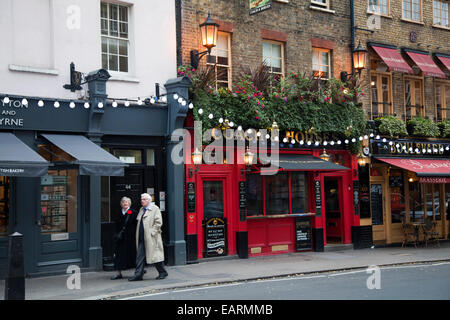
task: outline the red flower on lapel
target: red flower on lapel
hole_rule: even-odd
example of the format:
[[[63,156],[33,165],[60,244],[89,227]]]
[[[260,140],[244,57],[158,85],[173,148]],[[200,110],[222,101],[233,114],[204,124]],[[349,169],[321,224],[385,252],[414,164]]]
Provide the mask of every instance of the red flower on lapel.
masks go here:
[[[128,209],[127,214],[131,215],[129,214],[132,214],[132,212],[133,211],[129,210]]]

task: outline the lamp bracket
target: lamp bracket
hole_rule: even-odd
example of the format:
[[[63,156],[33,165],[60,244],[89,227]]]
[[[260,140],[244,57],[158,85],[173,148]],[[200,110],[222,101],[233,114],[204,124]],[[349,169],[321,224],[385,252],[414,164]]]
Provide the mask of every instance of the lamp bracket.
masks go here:
[[[198,50],[192,50],[190,51],[191,65],[194,69],[197,69],[200,61],[202,57],[211,52],[211,50],[209,49],[207,50],[202,52],[198,52]]]

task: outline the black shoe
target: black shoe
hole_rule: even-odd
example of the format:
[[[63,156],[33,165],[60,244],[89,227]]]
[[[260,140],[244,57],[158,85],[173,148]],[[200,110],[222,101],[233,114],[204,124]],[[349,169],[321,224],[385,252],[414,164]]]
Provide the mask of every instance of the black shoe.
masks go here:
[[[164,274],[159,274],[159,275],[156,279],[156,280],[160,280],[165,279],[168,275],[168,273],[162,273]]]
[[[128,281],[139,281],[143,280],[143,277],[141,276],[136,276],[136,275],[128,279]]]
[[[111,278],[111,280],[113,280],[122,279],[123,277],[121,274],[120,275],[116,275]]]

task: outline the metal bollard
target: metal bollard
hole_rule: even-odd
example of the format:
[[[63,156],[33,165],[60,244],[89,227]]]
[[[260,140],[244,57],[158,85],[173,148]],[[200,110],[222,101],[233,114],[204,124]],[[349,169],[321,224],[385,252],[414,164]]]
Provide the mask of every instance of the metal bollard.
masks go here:
[[[23,235],[17,232],[13,233],[15,234],[9,235],[8,250],[7,268],[5,282],[5,300],[25,300],[25,285],[24,262]]]

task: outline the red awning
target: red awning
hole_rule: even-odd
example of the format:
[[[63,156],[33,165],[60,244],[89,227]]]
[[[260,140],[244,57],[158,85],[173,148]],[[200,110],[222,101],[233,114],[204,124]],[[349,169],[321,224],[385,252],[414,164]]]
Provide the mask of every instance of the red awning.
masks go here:
[[[439,60],[444,64],[446,68],[450,71],[450,57],[443,57],[445,56],[436,55]]]
[[[428,177],[432,176],[437,177],[445,177],[450,176],[450,160],[444,159],[413,159],[409,158],[405,159],[391,158],[382,158],[376,157],[376,159],[401,168],[411,171],[416,173],[418,177]]]
[[[409,51],[405,51],[415,63],[422,71],[426,76],[432,76],[442,78],[446,78],[446,77],[444,73],[436,64],[431,58],[429,55],[413,52]]]
[[[413,74],[413,70],[405,61],[397,50],[392,48],[380,47],[372,45],[372,47],[387,65],[389,67],[389,71],[395,71]]]

